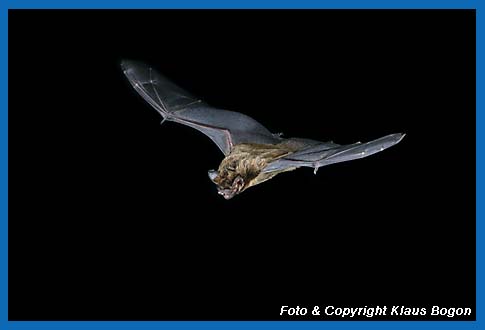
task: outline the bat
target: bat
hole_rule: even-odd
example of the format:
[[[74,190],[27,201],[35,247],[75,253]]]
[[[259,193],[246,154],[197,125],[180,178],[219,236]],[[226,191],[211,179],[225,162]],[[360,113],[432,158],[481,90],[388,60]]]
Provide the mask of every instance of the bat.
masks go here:
[[[251,187],[266,181],[281,173],[304,167],[313,168],[315,175],[320,167],[332,164],[366,157],[388,148],[400,142],[406,134],[391,134],[366,143],[358,142],[346,145],[300,138],[285,138],[278,134],[274,134],[257,121],[242,113],[214,108],[185,91],[145,64],[133,61],[123,61],[121,65],[123,71],[132,86],[162,117],[162,122],[171,121],[194,128],[209,137],[219,148],[225,156],[217,170],[208,170],[209,179],[217,186],[218,193],[228,200]]]

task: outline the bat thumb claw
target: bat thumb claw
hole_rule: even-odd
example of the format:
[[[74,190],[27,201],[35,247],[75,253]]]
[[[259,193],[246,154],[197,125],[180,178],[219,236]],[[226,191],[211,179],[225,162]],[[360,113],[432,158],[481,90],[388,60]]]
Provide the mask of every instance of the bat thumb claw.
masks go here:
[[[283,137],[284,133],[280,132],[272,134],[273,136],[279,138]]]
[[[315,167],[313,173],[314,171],[314,175],[316,175],[319,167]]]

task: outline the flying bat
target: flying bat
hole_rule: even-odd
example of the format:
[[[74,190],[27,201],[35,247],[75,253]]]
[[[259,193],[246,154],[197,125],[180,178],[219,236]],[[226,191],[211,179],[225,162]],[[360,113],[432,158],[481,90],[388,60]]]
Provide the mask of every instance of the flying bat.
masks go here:
[[[210,170],[207,175],[217,187],[218,193],[227,200],[251,187],[268,180],[280,173],[303,167],[309,167],[314,169],[315,174],[320,167],[340,162],[363,158],[395,145],[403,139],[404,134],[400,133],[388,135],[366,143],[359,142],[345,145],[299,138],[284,138],[279,134],[274,134],[257,121],[242,113],[214,108],[180,88],[147,65],[132,61],[122,61],[121,68],[133,87],[162,117],[162,122],[171,121],[192,127],[206,135],[216,144],[225,156],[217,170]]]

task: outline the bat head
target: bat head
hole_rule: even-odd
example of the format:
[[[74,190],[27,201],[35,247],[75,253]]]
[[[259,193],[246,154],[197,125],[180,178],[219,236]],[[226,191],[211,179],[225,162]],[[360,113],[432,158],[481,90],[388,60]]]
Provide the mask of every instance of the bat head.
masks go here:
[[[226,199],[229,199],[251,187],[274,177],[278,172],[264,173],[263,170],[270,162],[288,153],[288,150],[278,146],[270,145],[239,144],[235,146],[231,153],[224,158],[219,166],[218,170],[210,170],[208,173],[210,179],[217,187],[218,193]]]
[[[239,175],[231,176],[227,176],[220,175],[216,170],[210,170],[208,173],[209,177],[213,183],[217,185],[218,194],[222,195],[226,200],[230,199],[241,192],[245,189],[246,185],[245,181],[243,177]]]

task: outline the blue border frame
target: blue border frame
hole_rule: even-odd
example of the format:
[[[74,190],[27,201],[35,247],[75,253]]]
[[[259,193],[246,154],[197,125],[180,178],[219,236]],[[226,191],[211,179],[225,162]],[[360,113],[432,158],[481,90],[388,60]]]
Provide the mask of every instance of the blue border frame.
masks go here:
[[[70,9],[143,8],[231,8],[235,9],[248,8],[313,8],[348,9],[476,9],[477,27],[477,46],[476,50],[477,66],[477,106],[476,110],[477,126],[476,163],[477,169],[484,168],[484,143],[485,133],[479,129],[484,120],[483,97],[483,88],[484,68],[479,59],[483,56],[484,38],[484,24],[480,17],[481,12],[480,1],[457,0],[288,0],[162,0],[37,0],[1,0],[0,5],[0,128],[0,283],[0,329],[90,329],[94,328],[105,329],[152,329],[156,328],[171,329],[225,329],[230,328],[241,329],[258,328],[305,329],[387,329],[391,328],[404,329],[436,328],[443,329],[478,329],[482,327],[485,308],[483,304],[484,292],[483,281],[478,280],[485,278],[483,270],[485,262],[483,252],[484,246],[479,238],[483,237],[484,231],[483,216],[485,207],[479,203],[484,197],[483,174],[477,170],[476,202],[477,236],[477,303],[476,308],[477,322],[449,321],[404,322],[396,321],[294,321],[289,322],[279,321],[262,321],[240,322],[219,321],[197,322],[68,322],[30,322],[8,321],[8,280],[7,276],[8,236],[8,82],[8,9],[19,9],[66,8]]]

